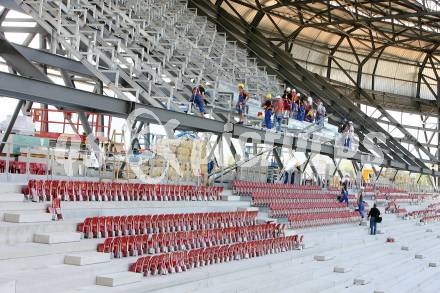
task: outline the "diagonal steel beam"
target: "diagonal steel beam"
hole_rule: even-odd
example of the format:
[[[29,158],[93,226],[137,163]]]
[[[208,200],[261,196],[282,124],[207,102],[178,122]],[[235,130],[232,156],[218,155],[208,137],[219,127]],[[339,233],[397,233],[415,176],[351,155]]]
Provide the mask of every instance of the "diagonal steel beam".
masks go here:
[[[280,152],[280,148],[274,148],[273,150],[273,154],[276,161],[278,165],[280,170],[282,170],[284,167],[283,163],[280,157],[279,150]]]

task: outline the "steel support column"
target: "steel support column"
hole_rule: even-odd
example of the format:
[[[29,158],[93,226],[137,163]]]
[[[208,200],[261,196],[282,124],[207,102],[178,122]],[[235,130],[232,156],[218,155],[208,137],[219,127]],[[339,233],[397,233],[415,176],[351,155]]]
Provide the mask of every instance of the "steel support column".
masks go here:
[[[391,181],[394,183],[397,175],[399,171],[400,170],[396,170],[395,175],[394,173],[393,177]]]
[[[333,177],[337,172],[342,180],[343,176],[343,174],[341,170],[339,168],[340,162],[341,164],[342,159],[339,159],[339,161],[337,164],[336,161],[333,157],[332,160],[335,166],[335,170],[333,174]]]
[[[383,167],[381,167],[377,175],[376,176],[375,184],[377,182],[380,177],[381,174],[383,170]]]
[[[273,154],[279,168],[281,171],[284,167],[284,166],[279,154],[280,148],[278,147],[273,149]]]

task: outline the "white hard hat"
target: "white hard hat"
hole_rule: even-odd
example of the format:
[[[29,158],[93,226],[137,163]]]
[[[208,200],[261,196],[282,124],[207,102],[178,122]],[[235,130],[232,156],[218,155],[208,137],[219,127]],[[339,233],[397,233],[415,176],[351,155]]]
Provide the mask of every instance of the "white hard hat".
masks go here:
[[[353,124],[353,122],[351,121],[349,121],[349,124]]]
[[[296,92],[296,89],[292,89],[292,91]]]
[[[302,95],[300,94],[299,92],[297,95],[298,97]]]
[[[278,95],[277,94],[276,99],[281,99],[281,97],[282,96]]]
[[[286,91],[289,92],[291,91],[290,87],[287,87]]]

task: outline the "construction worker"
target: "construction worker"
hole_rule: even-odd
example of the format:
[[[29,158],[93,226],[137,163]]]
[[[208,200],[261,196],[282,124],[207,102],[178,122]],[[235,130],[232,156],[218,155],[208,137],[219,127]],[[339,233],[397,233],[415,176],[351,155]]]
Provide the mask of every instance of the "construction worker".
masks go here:
[[[272,123],[271,119],[272,115],[272,107],[273,109],[272,100],[272,95],[267,93],[265,101],[263,104],[264,112],[264,124],[267,130],[272,128]]]
[[[297,116],[297,120],[302,121],[304,121],[305,115],[305,102],[301,99],[299,99],[299,103]]]
[[[281,129],[282,121],[284,117],[284,103],[281,97],[281,96],[278,95],[275,100],[274,105],[274,115],[276,126],[276,132],[281,132]]]
[[[316,116],[316,122],[318,125],[319,126],[324,126],[324,119],[326,115],[326,109],[320,99],[317,99],[316,101],[317,105]]]
[[[284,92],[282,97],[283,103],[283,109],[284,115],[286,118],[290,117],[292,102],[292,95],[290,87],[288,87]]]
[[[205,90],[205,89],[203,85],[201,84],[198,86],[193,88],[192,92],[191,101],[191,102],[197,106],[199,113],[199,115],[203,116],[205,114],[204,105],[205,103],[206,105]]]
[[[312,123],[314,122],[314,109],[311,107],[310,107],[306,110],[306,114],[304,120],[304,121]]]
[[[311,107],[313,107],[313,98],[310,96],[308,96],[307,100],[307,104]]]
[[[238,101],[236,107],[237,111],[239,115],[239,120],[238,124],[242,124],[244,123],[245,109],[246,103],[249,98],[249,94],[245,91],[244,86],[245,88],[244,84],[239,84],[238,87],[239,92]]]
[[[296,106],[296,101],[298,100],[298,96],[295,89],[292,89],[292,91],[290,93],[292,97],[292,106],[290,108],[290,112],[292,116],[292,118],[295,118],[297,113],[298,109]]]
[[[343,129],[344,143],[344,147],[351,149],[352,145],[352,144],[354,133],[353,121],[349,121],[345,128]]]
[[[292,101],[293,99],[291,112],[292,114],[292,118],[297,119],[298,111],[299,110],[300,98],[301,97],[300,93],[296,93],[296,91],[294,88],[292,91]]]

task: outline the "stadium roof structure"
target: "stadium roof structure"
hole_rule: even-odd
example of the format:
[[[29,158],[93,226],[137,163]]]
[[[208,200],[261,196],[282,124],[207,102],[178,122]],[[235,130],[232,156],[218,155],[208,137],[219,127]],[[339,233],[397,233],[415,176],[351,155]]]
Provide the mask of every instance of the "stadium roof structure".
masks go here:
[[[415,112],[427,112],[437,115],[439,105],[436,100],[438,96],[437,81],[439,74],[440,51],[437,50],[440,44],[440,1],[382,1],[378,0],[344,1],[292,1],[226,0],[220,5],[224,10],[246,22],[251,28],[259,31],[277,46],[289,52],[297,62],[307,69],[326,77],[333,81],[348,84],[354,87],[358,86],[382,97],[384,106],[391,109]],[[353,93],[353,98],[359,98],[359,93]],[[396,96],[401,98],[402,103],[396,102]]]
[[[193,0],[189,2],[214,21],[233,38],[253,52],[265,65],[270,67],[288,82],[299,84],[310,93],[322,97],[332,90],[336,95],[326,101],[334,107],[349,100],[359,107],[372,107],[374,111],[361,110],[369,116],[363,125],[371,131],[379,125],[417,157],[428,163],[436,164],[439,158],[438,145],[440,97],[439,75],[440,47],[440,6],[438,1],[382,1],[378,0],[358,1],[301,1],[219,0]],[[354,120],[359,120],[353,114],[353,110],[340,110]],[[404,119],[396,113],[412,113]],[[288,79],[289,74],[296,75],[296,81],[293,77]],[[407,120],[414,120],[417,126]],[[306,85],[309,79],[315,80]]]

